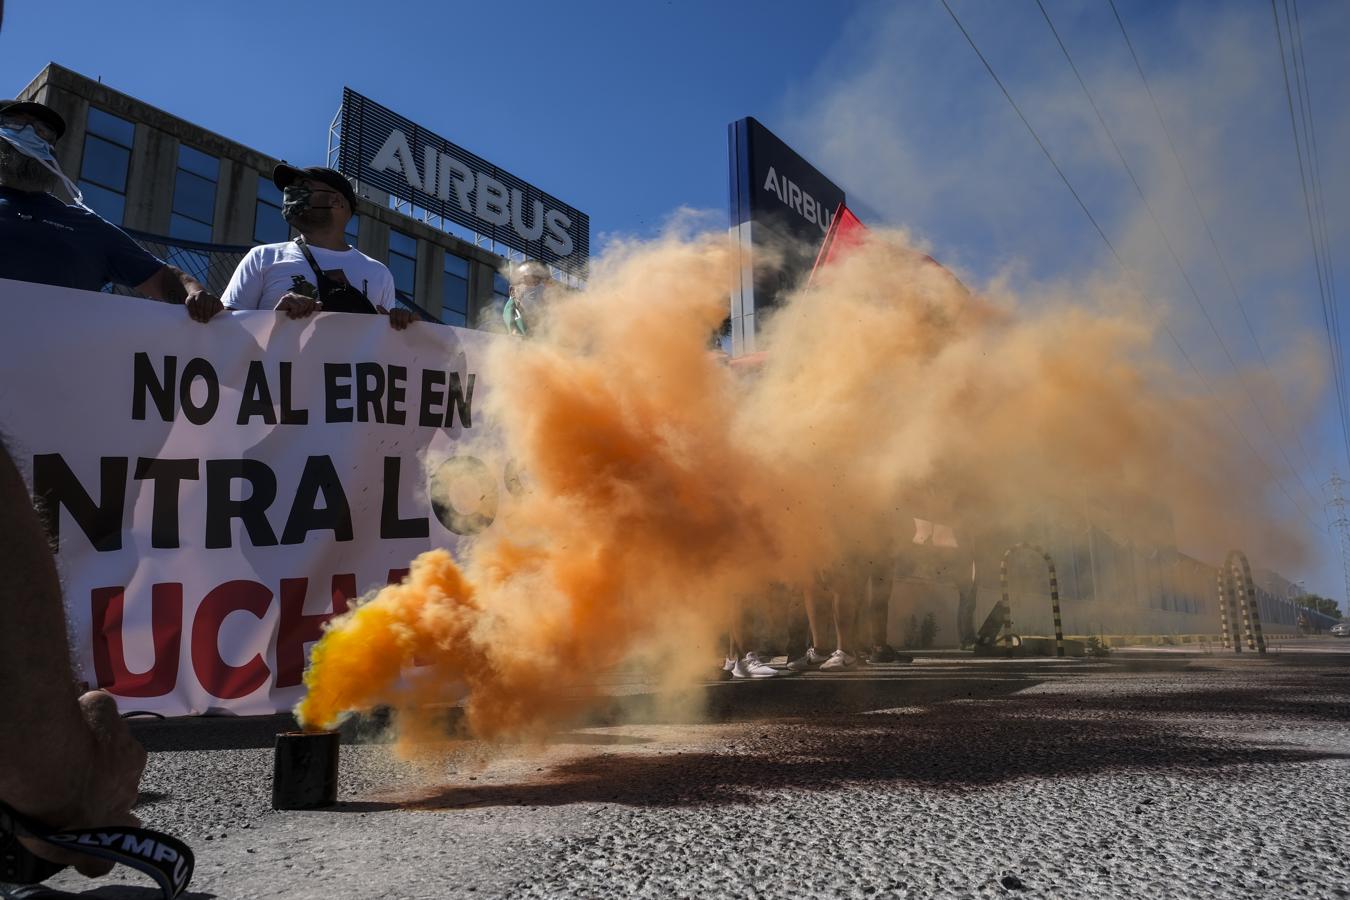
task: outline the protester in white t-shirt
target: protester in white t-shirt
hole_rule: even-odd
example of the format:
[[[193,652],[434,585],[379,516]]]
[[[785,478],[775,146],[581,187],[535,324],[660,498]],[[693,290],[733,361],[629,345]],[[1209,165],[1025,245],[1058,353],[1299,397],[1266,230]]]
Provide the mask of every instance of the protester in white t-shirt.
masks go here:
[[[337,171],[317,166],[302,170],[283,164],[274,169],[273,182],[283,190],[283,216],[300,234],[298,240],[254,247],[240,262],[220,300],[229,309],[272,309],[285,312],[291,319],[304,318],[317,311],[374,312],[388,315],[393,328],[403,330],[412,320],[412,311],[396,306],[393,277],[386,266],[346,244],[344,231],[354,211],[355,195],[348,181]]]

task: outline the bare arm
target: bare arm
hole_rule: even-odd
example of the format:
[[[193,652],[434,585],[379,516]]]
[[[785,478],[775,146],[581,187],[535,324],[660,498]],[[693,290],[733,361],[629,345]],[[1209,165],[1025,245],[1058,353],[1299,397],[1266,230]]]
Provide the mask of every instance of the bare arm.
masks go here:
[[[173,266],[165,265],[147,280],[136,287],[137,291],[149,297],[172,303],[185,305],[194,320],[206,322],[223,308],[220,300],[212,294],[191,275]]]
[[[147,297],[181,305],[190,294],[205,292],[205,288],[192,276],[173,266],[164,265],[142,284],[136,286],[136,290]]]
[[[0,799],[20,812],[56,827],[134,822],[131,813],[146,755],[118,717],[115,702],[104,692],[90,692],[79,699],[70,662],[62,594],[54,558],[23,481],[7,451],[0,444],[0,535],[0,550],[0,650],[0,733]],[[77,864],[85,874],[102,874],[111,864],[30,848],[59,862]]]

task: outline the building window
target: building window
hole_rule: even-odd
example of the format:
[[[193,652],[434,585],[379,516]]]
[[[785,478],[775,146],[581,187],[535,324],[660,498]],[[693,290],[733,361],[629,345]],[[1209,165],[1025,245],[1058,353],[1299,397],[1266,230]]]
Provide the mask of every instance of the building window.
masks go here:
[[[134,140],[135,124],[91,106],[88,111],[85,141],[78,184],[87,204],[109,221],[119,225],[124,223],[126,185],[130,155]]]
[[[510,293],[510,284],[508,279],[499,272],[495,272],[493,276],[493,291],[489,309],[479,314],[479,326],[492,330],[501,331],[504,326],[504,308]]]
[[[350,246],[355,247],[358,241],[359,231],[359,216],[353,213],[346,225],[344,229],[344,235],[347,242]]]
[[[447,325],[465,326],[467,322],[469,287],[469,261],[446,251],[445,257],[442,293],[442,321]]]
[[[282,193],[269,178],[263,177],[258,180],[257,197],[255,207],[255,222],[253,237],[255,243],[264,244],[283,243],[290,238],[290,230],[282,215]]]
[[[180,145],[175,182],[170,229],[170,236],[206,243],[211,242],[215,207],[216,184],[219,174],[219,159],[184,145]]]
[[[394,229],[389,230],[389,246],[388,265],[394,279],[397,299],[410,308],[414,297],[416,272],[417,240]]]

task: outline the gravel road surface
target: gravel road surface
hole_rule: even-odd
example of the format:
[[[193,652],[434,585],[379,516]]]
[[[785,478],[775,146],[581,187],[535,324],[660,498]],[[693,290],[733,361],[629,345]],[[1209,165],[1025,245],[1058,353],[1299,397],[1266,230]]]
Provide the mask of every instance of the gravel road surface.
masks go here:
[[[1350,652],[1350,642],[1324,641],[1266,656],[1118,652],[1106,660],[987,660],[942,656],[844,674],[707,685],[704,717],[655,712],[639,685],[617,683],[613,707],[543,747],[491,747],[460,741],[413,761],[397,759],[388,743],[353,741],[342,746],[340,805],[316,813],[270,811],[272,736],[289,725],[281,718],[136,722],[136,731],[151,752],[139,813],[149,825],[184,837],[195,849],[199,864],[188,898],[695,897],[1109,897],[1113,898],[1350,897]],[[0,897],[154,898],[158,893],[135,873],[122,870],[95,882],[65,871],[41,889],[0,890]]]

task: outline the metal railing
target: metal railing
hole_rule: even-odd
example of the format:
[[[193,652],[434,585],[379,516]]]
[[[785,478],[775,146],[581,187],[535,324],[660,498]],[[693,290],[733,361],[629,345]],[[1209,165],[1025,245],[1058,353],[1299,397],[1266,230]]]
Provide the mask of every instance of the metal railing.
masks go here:
[[[223,292],[239,262],[252,247],[244,246],[212,244],[124,229],[132,237],[148,251],[167,263],[191,275],[217,295]],[[114,288],[114,292],[128,294],[133,292],[122,288]]]
[[[193,276],[213,293],[220,295],[225,289],[234,271],[251,246],[213,244],[125,229],[124,230],[148,251],[167,263]],[[432,314],[405,292],[397,291],[397,302],[412,311],[425,321],[440,323],[440,319]],[[110,289],[114,294],[135,295],[133,290],[115,285]]]

